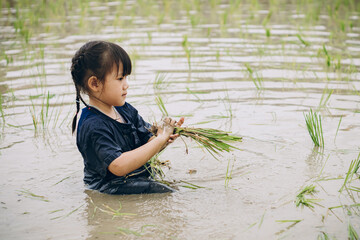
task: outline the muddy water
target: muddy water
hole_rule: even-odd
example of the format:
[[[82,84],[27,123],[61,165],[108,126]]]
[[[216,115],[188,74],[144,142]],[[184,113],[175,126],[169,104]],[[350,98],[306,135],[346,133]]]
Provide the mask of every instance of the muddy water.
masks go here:
[[[20,5],[19,9],[31,34],[26,44],[26,30],[15,30],[16,6],[3,6],[1,18],[1,78],[2,109],[0,149],[0,233],[1,239],[135,239],[141,237],[151,239],[315,239],[322,232],[338,239],[344,239],[348,237],[347,227],[349,222],[360,233],[359,207],[327,209],[330,207],[360,203],[357,191],[339,191],[351,161],[357,158],[360,150],[359,139],[360,42],[359,7],[341,5],[338,11],[330,14],[336,5],[330,1],[323,6],[311,2],[301,5],[283,1],[270,4],[255,1],[231,5],[228,1],[194,2],[183,1],[167,2],[122,1],[105,3],[89,2],[71,8],[65,3],[57,6],[38,19],[38,24],[33,26],[28,22],[34,22],[30,10],[39,6]],[[185,181],[203,187],[198,189],[184,188],[185,183],[178,183],[177,193],[133,196],[110,196],[86,190],[82,182],[83,172],[82,158],[76,147],[70,124],[75,108],[75,95],[69,71],[71,57],[82,44],[93,39],[109,40],[121,44],[131,55],[134,67],[127,101],[136,106],[143,117],[151,122],[161,117],[161,113],[155,103],[155,94],[160,94],[171,116],[186,116],[185,125],[223,129],[243,137],[243,142],[235,145],[242,150],[223,155],[218,162],[194,143],[188,142],[189,154],[185,153],[184,144],[179,140],[169,147],[159,158],[171,162],[170,169],[164,168],[168,181]],[[306,129],[303,113],[307,113],[311,109],[318,110],[322,117],[325,148],[315,148]],[[313,209],[296,207],[294,201],[299,191],[305,186],[313,183],[318,191],[312,198],[320,199]],[[153,84],[158,76],[166,76],[161,84]],[[232,176],[226,184],[227,167]],[[331,58],[328,66],[324,46]],[[359,180],[355,179],[350,185],[359,187]],[[186,48],[190,57],[190,68],[186,52]]]

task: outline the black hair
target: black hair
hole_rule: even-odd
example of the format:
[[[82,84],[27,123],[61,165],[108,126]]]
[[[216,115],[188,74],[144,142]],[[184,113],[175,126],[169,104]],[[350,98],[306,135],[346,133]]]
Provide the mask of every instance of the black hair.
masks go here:
[[[119,72],[120,63],[122,63],[123,69],[123,76],[130,75],[132,66],[130,58],[126,51],[116,44],[104,41],[90,41],[85,44],[77,51],[72,59],[71,72],[72,78],[75,86],[76,94],[76,104],[77,110],[72,122],[72,134],[75,131],[78,113],[80,109],[80,100],[86,106],[88,106],[81,96],[81,92],[89,94],[89,91],[87,81],[91,76],[95,76],[100,82],[104,83],[106,75],[112,71],[115,63],[117,68],[117,72]]]

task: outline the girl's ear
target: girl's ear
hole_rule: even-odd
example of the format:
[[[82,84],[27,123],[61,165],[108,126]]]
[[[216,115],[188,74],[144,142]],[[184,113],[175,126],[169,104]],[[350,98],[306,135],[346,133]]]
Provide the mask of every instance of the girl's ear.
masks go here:
[[[102,83],[98,80],[96,76],[92,76],[88,79],[87,83],[90,90],[91,88],[91,91],[96,92],[101,91],[102,85]]]

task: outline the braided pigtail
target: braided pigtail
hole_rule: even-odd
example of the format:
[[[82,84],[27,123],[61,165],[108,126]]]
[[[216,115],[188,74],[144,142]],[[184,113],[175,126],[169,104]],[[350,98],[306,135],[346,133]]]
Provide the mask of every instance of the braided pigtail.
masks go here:
[[[77,116],[80,110],[80,93],[77,87],[76,88],[76,113],[73,119],[72,124],[72,134],[73,134],[76,128],[77,118]]]

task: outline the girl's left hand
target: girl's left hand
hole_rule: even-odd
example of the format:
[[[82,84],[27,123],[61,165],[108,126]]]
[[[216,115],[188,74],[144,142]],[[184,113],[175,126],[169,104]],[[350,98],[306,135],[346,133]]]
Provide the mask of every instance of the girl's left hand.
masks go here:
[[[170,136],[170,137],[168,141],[168,143],[171,143],[175,141],[177,137],[178,139],[179,135],[180,134],[173,134],[171,135]],[[181,117],[179,121],[176,122],[176,127],[181,127],[181,126],[184,122],[184,117]]]

